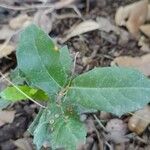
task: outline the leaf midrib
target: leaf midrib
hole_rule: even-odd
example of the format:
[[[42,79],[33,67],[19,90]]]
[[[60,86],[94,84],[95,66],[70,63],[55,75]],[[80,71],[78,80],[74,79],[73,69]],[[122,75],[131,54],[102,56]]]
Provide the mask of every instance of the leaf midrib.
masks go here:
[[[131,90],[132,88],[132,90],[141,89],[149,89],[150,91],[150,86],[149,88],[141,87],[69,87],[69,89],[72,89],[83,90],[81,89],[86,90],[98,90],[96,89],[107,90],[109,89],[114,90],[123,89],[127,89]]]

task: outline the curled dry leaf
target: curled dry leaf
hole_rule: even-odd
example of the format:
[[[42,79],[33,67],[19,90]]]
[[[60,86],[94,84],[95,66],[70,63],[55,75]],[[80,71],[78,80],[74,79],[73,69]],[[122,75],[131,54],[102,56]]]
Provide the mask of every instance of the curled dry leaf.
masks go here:
[[[136,133],[139,134],[143,133],[144,131],[150,123],[150,106],[145,106],[143,109],[136,111],[133,115],[129,120],[128,125],[128,127],[131,131]]]
[[[142,72],[147,76],[149,76],[150,74],[150,54],[145,54],[147,55],[143,55],[142,57],[136,57],[124,56],[118,57],[113,60],[111,64],[112,65],[116,64],[116,65],[124,67],[131,67],[137,69]]]
[[[133,4],[128,5],[124,7],[120,7],[117,11],[115,17],[115,21],[117,25],[122,26],[126,26],[131,34],[133,34],[133,36],[138,37],[139,37],[139,27],[146,21],[148,10],[148,0],[141,0],[141,1],[133,3]]]
[[[6,123],[12,123],[14,119],[15,115],[15,111],[4,111],[0,110],[0,126],[4,125]]]
[[[145,52],[150,52],[150,39],[146,38],[145,36],[141,36],[138,42],[139,47],[140,45],[140,50],[144,51]]]
[[[120,119],[112,119],[109,121],[108,122],[106,126],[106,130],[109,132],[110,136],[109,134],[109,139],[117,144],[126,142],[127,141],[129,140],[125,138],[125,135],[127,131],[127,124],[125,123]]]
[[[10,20],[9,25],[11,29],[15,30],[19,29],[23,27],[25,27],[31,23],[32,19],[32,17],[31,17],[26,14],[22,14]]]
[[[87,20],[83,22],[82,22],[76,26],[73,26],[68,32],[65,38],[62,39],[62,42],[64,42],[71,38],[82,34],[85,33],[95,30],[99,29],[99,24],[95,21],[91,20]]]
[[[126,10],[125,8],[121,6],[122,7],[119,7],[115,15],[115,21],[118,26],[125,26],[126,24],[126,19],[128,18],[129,14],[130,10],[131,12],[131,7],[127,6],[129,7],[126,6]]]
[[[148,24],[140,26],[140,30],[148,37],[150,38],[150,24]]]
[[[15,46],[12,44],[7,45],[3,44],[0,44],[0,58],[5,57],[12,53],[15,49]]]

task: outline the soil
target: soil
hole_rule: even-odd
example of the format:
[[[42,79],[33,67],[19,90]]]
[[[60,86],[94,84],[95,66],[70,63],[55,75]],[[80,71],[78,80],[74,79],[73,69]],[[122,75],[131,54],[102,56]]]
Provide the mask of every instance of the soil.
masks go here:
[[[79,37],[79,36],[72,38],[65,43],[69,48],[73,56],[78,52],[76,68],[75,73],[79,74],[83,72],[87,71],[97,66],[101,67],[106,66],[110,66],[111,61],[116,57],[123,55],[134,56],[140,56],[145,53],[140,51],[140,48],[136,40],[132,38],[126,43],[120,45],[118,35],[112,32],[110,33],[104,33],[106,32],[96,30],[96,31],[89,32]],[[10,106],[6,109],[16,111],[15,120],[10,124],[6,124],[0,128],[0,150],[14,150],[18,149],[14,143],[15,140],[23,138],[28,138],[32,142],[32,137],[27,133],[27,129],[37,113],[39,109],[36,105],[29,101],[27,102],[20,102]],[[87,115],[87,127],[89,124],[86,146],[85,150],[97,150],[101,149],[108,150],[110,149],[123,150],[125,149],[130,150],[134,149],[139,150],[150,150],[150,127],[140,136],[135,135],[129,132],[127,132],[130,137],[128,141],[124,143],[124,138],[122,144],[117,144],[112,140],[106,140],[106,134],[104,130],[95,123],[96,131],[91,127],[94,120],[93,115]],[[104,17],[109,18],[114,23],[114,16],[117,9],[118,8],[127,4],[132,3],[137,0],[124,0],[126,1],[118,0],[89,0],[85,1],[77,0],[76,5],[80,11],[84,19],[91,19],[96,20],[97,17]],[[67,18],[63,19],[58,19],[54,22],[52,30],[49,34],[52,37],[63,37],[65,32],[75,24],[81,22],[83,19],[71,18]],[[13,53],[6,58],[0,59],[0,70],[5,73],[15,68],[16,62],[15,53]],[[0,7],[0,25],[7,23],[7,20],[12,17],[21,12],[18,11],[11,11]],[[73,12],[73,10],[69,9],[61,9],[56,12],[61,15],[61,14]],[[118,118],[110,114],[106,114],[109,116],[104,116],[105,122],[113,118]],[[128,122],[128,116],[120,117],[124,122]],[[95,115],[101,118],[104,113],[100,112]],[[21,5],[21,3],[15,3],[15,5]],[[87,6],[89,1],[89,9]],[[31,147],[34,149],[34,146]],[[85,60],[90,59],[87,61]]]

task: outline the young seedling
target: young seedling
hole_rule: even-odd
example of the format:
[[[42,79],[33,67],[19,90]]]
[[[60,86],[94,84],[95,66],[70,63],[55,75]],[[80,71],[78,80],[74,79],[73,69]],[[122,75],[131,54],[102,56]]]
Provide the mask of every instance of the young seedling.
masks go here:
[[[34,121],[29,128],[29,130],[34,137],[34,143],[36,144],[37,150],[40,150],[42,146],[45,142],[49,142],[53,149],[62,147],[66,150],[75,150],[79,142],[86,140],[86,129],[80,119],[80,114],[84,112],[90,112],[98,110],[109,112],[119,116],[125,113],[131,112],[141,108],[149,102],[150,98],[150,80],[139,72],[133,69],[114,67],[95,68],[90,71],[77,76],[72,75],[71,72],[73,64],[67,47],[58,48],[51,38],[39,28],[34,25],[29,25],[21,34],[20,41],[17,50],[17,60],[18,64],[17,68],[20,72],[27,84],[25,85],[17,85],[7,88],[3,91],[0,94],[2,98],[8,101],[16,101],[25,99],[36,100],[47,100],[47,105],[40,110]]]

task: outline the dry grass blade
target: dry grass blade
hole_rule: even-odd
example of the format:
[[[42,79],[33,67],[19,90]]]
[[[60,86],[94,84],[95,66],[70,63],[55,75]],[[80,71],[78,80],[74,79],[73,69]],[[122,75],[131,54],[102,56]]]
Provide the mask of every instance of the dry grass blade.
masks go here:
[[[0,7],[7,9],[19,11],[27,10],[34,9],[43,9],[47,8],[56,9],[60,9],[68,5],[69,5],[75,1],[73,0],[66,0],[64,1],[60,1],[53,4],[48,4],[44,5],[42,4],[38,5],[40,4],[36,5],[33,5],[29,6],[31,5],[23,6],[12,6],[4,4],[0,4]]]

